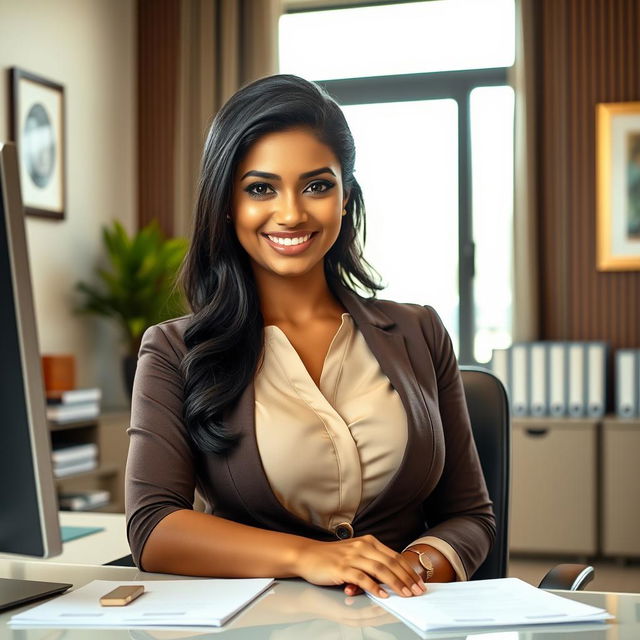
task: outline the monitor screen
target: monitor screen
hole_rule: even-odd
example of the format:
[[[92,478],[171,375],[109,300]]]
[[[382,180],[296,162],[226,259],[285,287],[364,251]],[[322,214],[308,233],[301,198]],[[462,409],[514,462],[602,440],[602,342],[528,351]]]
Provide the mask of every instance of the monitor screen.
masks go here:
[[[21,198],[16,148],[12,143],[0,143],[0,467],[0,552],[45,557],[62,553],[57,502],[51,464],[51,448],[40,354],[37,335],[26,241],[24,213]]]

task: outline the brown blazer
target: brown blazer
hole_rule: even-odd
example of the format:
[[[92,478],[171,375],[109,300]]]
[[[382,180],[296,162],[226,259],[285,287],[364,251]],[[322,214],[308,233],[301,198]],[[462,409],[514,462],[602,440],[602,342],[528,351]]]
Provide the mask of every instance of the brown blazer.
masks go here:
[[[495,538],[495,520],[471,431],[460,375],[449,335],[437,313],[432,307],[366,299],[344,289],[336,292],[403,402],[408,417],[408,440],[402,464],[382,492],[356,514],[352,523],[355,536],[370,534],[397,551],[422,535],[434,535],[448,542],[456,551],[470,577],[485,558]],[[308,523],[286,510],[272,492],[261,463],[254,429],[254,386],[249,384],[232,412],[227,416],[230,426],[242,435],[239,444],[229,455],[195,453],[182,419],[182,387],[179,364],[187,349],[182,338],[191,316],[185,316],[150,327],[143,336],[133,392],[129,455],[126,476],[127,534],[135,562],[138,566],[146,539],[159,520],[177,509],[191,509],[196,486],[210,513],[248,525],[329,541],[337,539],[335,533]]]

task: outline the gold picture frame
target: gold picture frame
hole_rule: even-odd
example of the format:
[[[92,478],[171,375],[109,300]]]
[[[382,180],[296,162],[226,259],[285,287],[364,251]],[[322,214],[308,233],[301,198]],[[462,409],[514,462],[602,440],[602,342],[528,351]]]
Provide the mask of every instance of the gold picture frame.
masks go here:
[[[617,103],[601,103],[596,105],[596,158],[597,218],[596,239],[597,269],[601,271],[629,271],[640,270],[640,102],[621,102]]]

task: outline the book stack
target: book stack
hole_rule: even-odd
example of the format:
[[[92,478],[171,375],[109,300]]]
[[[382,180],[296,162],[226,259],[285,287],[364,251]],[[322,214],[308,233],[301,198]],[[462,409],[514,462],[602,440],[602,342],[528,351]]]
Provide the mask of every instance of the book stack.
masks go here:
[[[59,496],[59,505],[61,510],[80,511],[91,511],[107,505],[110,500],[110,492],[106,490],[88,490],[74,493],[61,493]]]
[[[98,446],[94,443],[87,443],[83,444],[77,444],[58,447],[54,447],[52,451],[53,472],[55,477],[59,478],[93,470],[98,467]]]
[[[63,391],[47,391],[47,420],[57,423],[63,423],[97,418],[100,412],[101,389],[97,388],[88,388]]]

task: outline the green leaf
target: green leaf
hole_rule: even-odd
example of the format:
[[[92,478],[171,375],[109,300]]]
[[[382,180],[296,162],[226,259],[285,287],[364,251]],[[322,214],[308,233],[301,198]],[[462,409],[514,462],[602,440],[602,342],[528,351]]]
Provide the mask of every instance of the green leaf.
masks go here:
[[[114,221],[111,226],[103,227],[102,234],[108,266],[96,268],[96,285],[79,281],[75,286],[84,301],[76,308],[76,313],[91,313],[112,317],[122,325],[130,350],[135,350],[146,328],[170,318],[184,315],[187,311],[187,305],[182,292],[175,284],[178,273],[188,248],[188,241],[183,238],[165,238],[156,220],[130,237],[120,222]]]

